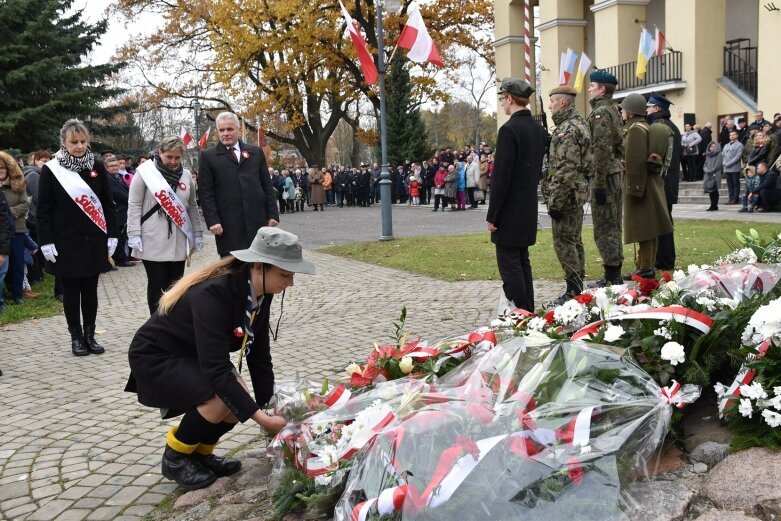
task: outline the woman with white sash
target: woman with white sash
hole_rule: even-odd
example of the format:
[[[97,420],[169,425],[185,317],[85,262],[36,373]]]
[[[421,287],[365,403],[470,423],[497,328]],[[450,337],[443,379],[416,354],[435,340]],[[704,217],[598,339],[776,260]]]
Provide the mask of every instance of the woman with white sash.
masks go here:
[[[186,261],[193,251],[200,251],[203,247],[203,228],[196,201],[196,191],[190,171],[183,168],[182,163],[185,147],[179,136],[169,136],[162,139],[154,158],[139,165],[130,186],[128,206],[128,245],[133,251],[132,256],[142,259],[147,275],[147,297],[150,315],[157,311],[159,299],[166,290],[183,276]]]
[[[104,348],[95,341],[95,324],[98,305],[97,289],[99,275],[112,269],[109,260],[117,245],[117,237],[115,208],[104,164],[95,158],[89,147],[90,134],[83,123],[76,119],[66,121],[60,132],[61,149],[42,168],[39,181],[37,219],[40,249],[47,261],[45,270],[61,279],[63,287],[63,305],[71,340],[72,353],[76,356],[104,353]]]

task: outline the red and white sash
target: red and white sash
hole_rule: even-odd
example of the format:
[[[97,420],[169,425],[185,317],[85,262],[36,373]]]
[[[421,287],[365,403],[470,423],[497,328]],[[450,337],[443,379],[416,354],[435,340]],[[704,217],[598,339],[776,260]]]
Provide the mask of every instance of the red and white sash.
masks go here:
[[[54,158],[46,163],[54,176],[72,200],[97,227],[107,234],[107,226],[104,211],[101,203],[98,197],[84,180],[79,175],[79,174],[60,165],[56,158]]]
[[[154,198],[163,210],[186,236],[188,241],[187,250],[189,251],[190,245],[194,244],[194,239],[192,223],[186,208],[177,195],[154,165],[154,161],[146,161],[136,169],[136,174],[140,174],[145,184]]]

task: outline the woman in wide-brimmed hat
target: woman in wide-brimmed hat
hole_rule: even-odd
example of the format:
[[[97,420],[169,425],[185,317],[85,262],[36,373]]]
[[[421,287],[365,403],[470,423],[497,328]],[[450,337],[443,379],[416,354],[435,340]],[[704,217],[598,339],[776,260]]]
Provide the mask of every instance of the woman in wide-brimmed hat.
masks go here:
[[[315,274],[315,265],[303,259],[301,246],[297,236],[275,227],[261,227],[249,249],[230,252],[230,256],[185,276],[162,296],[158,310],[136,333],[129,350],[131,374],[126,390],[137,393],[139,402],[147,406],[160,408],[164,419],[184,414],[179,426],[168,431],[162,465],[163,475],[189,490],[206,487],[221,476],[227,476],[240,470],[240,462],[231,458],[214,456],[212,452],[217,441],[240,421],[253,420],[269,433],[277,433],[285,424],[284,418],[266,415],[261,408],[272,397],[274,384],[269,335],[270,305],[274,294],[283,294],[292,285],[295,273]],[[241,375],[242,359],[246,361],[255,395],[253,400]],[[240,351],[237,371],[230,359],[230,352]]]

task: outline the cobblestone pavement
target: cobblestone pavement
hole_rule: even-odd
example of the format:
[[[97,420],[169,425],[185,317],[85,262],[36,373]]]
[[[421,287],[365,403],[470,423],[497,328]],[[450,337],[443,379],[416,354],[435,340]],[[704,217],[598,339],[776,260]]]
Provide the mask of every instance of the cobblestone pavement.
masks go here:
[[[97,339],[108,349],[105,355],[76,358],[70,354],[68,333],[63,315],[0,328],[0,418],[0,519],[71,520],[138,519],[153,510],[176,486],[160,476],[159,465],[167,425],[155,411],[138,405],[133,394],[122,392],[128,375],[126,351],[134,332],[147,317],[144,269],[140,265],[101,276]],[[277,378],[316,377],[340,373],[350,360],[364,357],[372,340],[389,340],[391,325],[403,305],[408,309],[408,329],[412,335],[434,339],[486,324],[495,309],[499,288],[498,282],[444,282],[307,251],[306,255],[319,266],[316,277],[299,276],[287,295],[277,343],[272,343]],[[221,444],[222,451],[253,441],[260,431],[251,421],[230,433]],[[209,238],[206,250],[195,257],[194,268],[217,258],[214,243]],[[286,219],[289,230],[305,234],[305,219]],[[552,299],[559,285],[546,290],[544,282],[537,290],[539,299]],[[278,301],[272,307],[272,322],[279,312]]]

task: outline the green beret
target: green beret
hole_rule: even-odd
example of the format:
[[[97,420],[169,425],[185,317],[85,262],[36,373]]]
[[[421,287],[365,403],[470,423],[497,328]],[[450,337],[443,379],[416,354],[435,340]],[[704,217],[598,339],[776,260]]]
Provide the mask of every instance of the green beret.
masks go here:
[[[552,96],[556,94],[563,94],[573,96],[577,96],[577,92],[574,88],[567,85],[562,85],[564,86],[559,86],[553,89],[549,92],[549,96]]]
[[[604,70],[596,70],[590,74],[590,81],[596,83],[609,84],[618,85],[618,81],[616,77],[608,71]]]
[[[523,80],[518,78],[506,78],[502,80],[499,90],[502,93],[507,93],[520,98],[530,99],[535,90],[531,86],[530,84]]]

